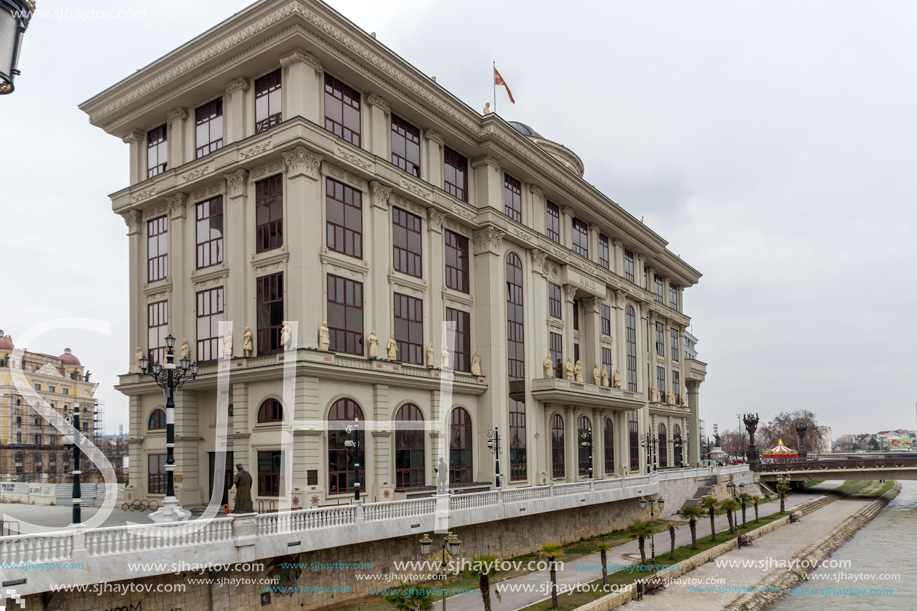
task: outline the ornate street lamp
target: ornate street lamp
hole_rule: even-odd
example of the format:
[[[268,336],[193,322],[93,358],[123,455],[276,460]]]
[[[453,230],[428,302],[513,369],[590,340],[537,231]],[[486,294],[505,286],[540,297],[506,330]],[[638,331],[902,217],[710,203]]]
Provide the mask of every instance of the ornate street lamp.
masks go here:
[[[755,443],[755,435],[759,420],[757,413],[753,414],[746,414],[743,419],[744,424],[749,437],[749,443],[747,451],[747,460],[752,466],[752,470],[756,469],[759,461],[757,449]]]
[[[657,439],[656,435],[648,432],[644,434],[641,440],[640,445],[646,449],[647,459],[647,471],[648,473],[656,470],[657,444]]]
[[[588,452],[588,464],[589,478],[594,480],[593,459],[593,453],[591,439],[591,434],[587,432],[583,432],[580,437],[584,440],[581,443],[581,447]]]
[[[35,8],[35,2],[31,0],[0,0],[0,95],[13,93],[14,87],[14,77],[19,75],[18,64],[23,38]]]
[[[651,535],[651,562],[655,564],[655,548],[654,543],[656,514],[655,509],[657,506],[661,514],[665,502],[663,497],[658,497],[646,498],[642,497],[638,501],[639,509],[645,509],[649,505],[651,516],[651,526],[652,530]]]
[[[72,437],[68,437],[68,447],[73,450],[72,491],[72,521],[71,526],[77,526],[81,525],[81,484],[80,455],[79,439],[80,421],[78,413],[74,413],[73,415],[66,418],[67,422],[73,425],[75,431]]]
[[[174,427],[174,392],[181,388],[189,377],[193,380],[198,374],[198,363],[190,363],[188,358],[181,359],[179,367],[175,362],[174,351],[175,338],[170,334],[166,338],[166,349],[165,364],[153,363],[152,371],[148,370],[149,361],[145,355],[139,360],[143,374],[151,376],[158,386],[162,388],[166,395],[166,437],[167,457],[166,461],[167,483],[167,492],[161,508],[150,515],[150,519],[156,523],[187,520],[192,513],[181,508],[174,493],[174,444],[175,440]]]
[[[354,424],[346,427],[346,432],[352,437],[344,442],[345,447],[352,449],[354,458],[354,470],[355,468],[354,479],[355,501],[359,503],[361,486],[360,477],[360,460],[359,456],[360,448],[359,423],[358,418],[354,418]]]
[[[499,428],[495,426],[494,428],[487,431],[488,441],[487,446],[495,456],[495,475],[496,487],[498,490],[501,486],[500,475],[500,461],[499,457],[502,451],[500,444]]]
[[[437,552],[433,557],[434,560],[439,560],[442,577],[443,582],[445,580],[447,564],[459,555],[462,543],[454,533],[449,533],[443,538],[441,551]],[[432,549],[433,540],[426,533],[423,538],[419,541],[421,548],[421,552],[423,556],[429,556]],[[443,587],[442,610],[446,611],[446,588]]]

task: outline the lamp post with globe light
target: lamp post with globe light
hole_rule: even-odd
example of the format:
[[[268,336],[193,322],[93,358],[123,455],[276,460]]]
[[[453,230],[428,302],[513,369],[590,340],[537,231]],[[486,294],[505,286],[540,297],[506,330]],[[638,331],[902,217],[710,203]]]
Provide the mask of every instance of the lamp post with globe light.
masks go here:
[[[656,514],[655,509],[657,506],[661,514],[665,503],[664,498],[660,497],[647,498],[641,497],[638,502],[640,509],[645,509],[649,505],[651,516],[651,526],[652,530],[651,535],[651,562],[655,564],[655,548],[654,543]]]
[[[14,90],[14,78],[20,74],[18,66],[21,49],[24,36],[36,7],[35,2],[31,0],[0,0],[0,95],[11,94]]]

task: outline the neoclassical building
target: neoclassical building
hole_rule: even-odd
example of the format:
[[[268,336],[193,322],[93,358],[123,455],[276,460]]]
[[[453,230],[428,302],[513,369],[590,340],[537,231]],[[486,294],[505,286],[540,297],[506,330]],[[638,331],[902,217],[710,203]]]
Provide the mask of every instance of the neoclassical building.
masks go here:
[[[16,350],[12,337],[0,330],[0,481],[16,482],[66,483],[71,481],[72,452],[64,446],[69,442],[35,408],[47,407],[66,419],[80,415],[80,430],[91,442],[101,430],[101,413],[94,395],[97,384],[90,381],[91,375],[68,347],[60,356]],[[84,458],[81,469],[85,475],[82,481],[93,481],[99,478],[98,469]],[[14,377],[20,372],[28,388],[22,389],[16,385]]]
[[[170,332],[201,365],[201,374],[178,394],[175,418],[177,493],[185,505],[209,501],[214,484],[240,462],[254,476],[256,508],[335,504],[353,498],[354,456],[344,441],[359,438],[364,498],[378,501],[431,493],[439,457],[446,456],[453,492],[495,485],[495,457],[488,446],[488,430],[500,429],[502,486],[523,486],[645,472],[650,468],[640,439],[650,432],[659,443],[659,469],[698,463],[698,391],[706,364],[684,358],[684,291],[698,282],[700,273],[667,249],[665,240],[583,179],[584,164],[576,154],[524,125],[477,112],[326,5],[313,0],[266,0],[255,4],[82,104],[93,123],[130,146],[130,185],[111,195],[113,210],[127,222],[130,275],[130,337],[119,389],[130,398],[130,484],[133,494],[150,499],[164,493],[165,436],[162,392],[134,369],[137,350],[160,361]],[[218,416],[229,421],[229,440],[218,444]],[[232,342],[221,335],[220,323],[232,321]],[[218,381],[221,369],[229,378],[223,402]]]

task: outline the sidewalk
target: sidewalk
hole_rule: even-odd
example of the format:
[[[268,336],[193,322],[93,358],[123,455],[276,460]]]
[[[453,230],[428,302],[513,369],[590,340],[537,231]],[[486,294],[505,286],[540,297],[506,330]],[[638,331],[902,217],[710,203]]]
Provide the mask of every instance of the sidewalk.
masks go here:
[[[550,582],[548,570],[532,572],[503,582],[509,584],[534,584],[533,591],[517,591],[501,593],[499,599],[495,590],[499,590],[499,584],[491,586],[492,611],[515,611],[546,598],[547,594],[540,589],[542,584]],[[590,582],[601,578],[600,555],[596,553],[573,560],[564,559],[564,569],[557,572],[557,583],[570,585]],[[616,563],[622,565],[640,564],[639,546],[636,540],[608,550],[607,561],[609,566]],[[785,502],[788,513],[792,508],[819,497],[814,492],[832,490],[843,482],[837,481],[828,481],[811,488],[813,494],[792,494],[787,496]],[[476,590],[475,594],[451,597],[447,602],[449,611],[481,611],[481,594]],[[688,524],[676,529],[676,547],[690,544],[691,538]],[[656,555],[663,555],[669,548],[670,542],[668,533],[656,534]],[[779,500],[758,506],[761,517],[779,512]],[[710,535],[709,517],[705,517],[696,524],[698,538]],[[725,514],[716,518],[717,532],[728,531],[728,523]],[[747,508],[747,523],[754,520],[754,507]],[[646,541],[646,552],[648,560],[650,555],[650,541]],[[433,605],[433,610],[440,610],[443,604],[439,601]],[[582,566],[583,570],[576,570],[574,566]],[[737,516],[741,524],[741,510]]]

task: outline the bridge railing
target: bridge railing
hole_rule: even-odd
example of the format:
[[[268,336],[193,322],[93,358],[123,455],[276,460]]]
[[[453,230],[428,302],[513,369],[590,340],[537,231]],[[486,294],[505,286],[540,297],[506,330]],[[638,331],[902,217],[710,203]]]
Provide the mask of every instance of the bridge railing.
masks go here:
[[[774,473],[819,471],[832,470],[848,470],[910,468],[917,467],[917,458],[911,457],[875,458],[858,460],[854,459],[848,460],[828,460],[804,461],[781,463],[759,463],[754,470],[759,473]]]

